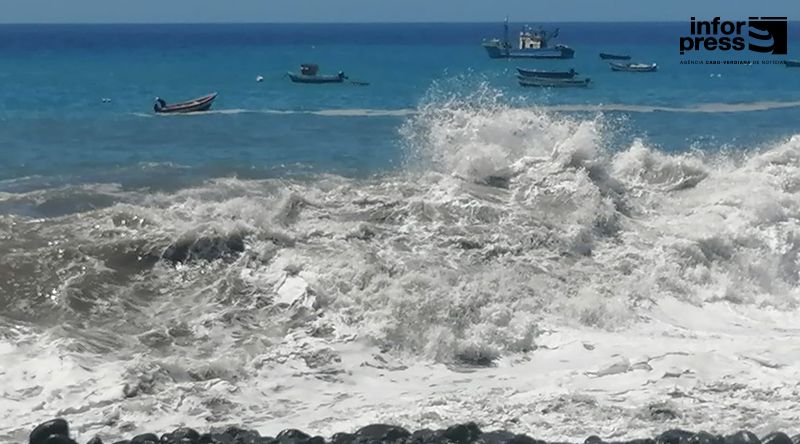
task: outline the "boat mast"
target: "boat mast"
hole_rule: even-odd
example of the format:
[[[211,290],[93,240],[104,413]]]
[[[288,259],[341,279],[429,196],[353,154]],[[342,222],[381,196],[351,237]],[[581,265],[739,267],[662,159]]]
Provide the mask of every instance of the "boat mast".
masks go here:
[[[509,38],[509,21],[508,16],[505,17],[504,26],[504,43],[506,47],[510,47]]]

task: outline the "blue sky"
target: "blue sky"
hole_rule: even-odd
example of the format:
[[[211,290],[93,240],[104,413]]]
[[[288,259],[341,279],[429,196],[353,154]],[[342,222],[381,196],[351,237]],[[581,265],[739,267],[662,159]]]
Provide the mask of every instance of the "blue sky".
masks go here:
[[[196,22],[452,22],[499,21],[507,14],[515,21],[686,21],[690,16],[707,17],[746,17],[752,15],[786,15],[791,20],[800,19],[800,0],[764,0],[757,2],[740,0],[494,0],[0,0],[0,23],[79,23],[166,22],[173,23]]]

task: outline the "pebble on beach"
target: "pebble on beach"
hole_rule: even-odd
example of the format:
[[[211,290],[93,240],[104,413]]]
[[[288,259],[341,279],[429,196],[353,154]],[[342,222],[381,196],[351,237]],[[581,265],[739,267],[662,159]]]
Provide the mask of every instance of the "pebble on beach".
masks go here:
[[[184,427],[159,435],[155,433],[143,433],[128,439],[104,442],[101,437],[95,435],[87,444],[188,444],[399,444],[549,444],[545,441],[525,435],[502,430],[485,432],[474,422],[462,424],[457,424],[441,430],[422,429],[412,432],[402,427],[388,424],[373,424],[365,426],[352,433],[340,432],[327,439],[321,436],[314,436],[298,429],[286,429],[273,438],[262,436],[258,431],[232,427],[221,432],[201,433],[192,428]],[[760,438],[750,431],[743,430],[727,435],[717,435],[703,431],[695,432],[678,429],[670,429],[653,438],[647,438],[625,441],[607,441],[596,435],[588,436],[582,444],[800,444],[800,434],[792,436],[782,432],[772,432]],[[30,433],[29,444],[79,444],[71,438],[67,421],[59,418],[42,423]],[[552,444],[569,444],[561,442]]]

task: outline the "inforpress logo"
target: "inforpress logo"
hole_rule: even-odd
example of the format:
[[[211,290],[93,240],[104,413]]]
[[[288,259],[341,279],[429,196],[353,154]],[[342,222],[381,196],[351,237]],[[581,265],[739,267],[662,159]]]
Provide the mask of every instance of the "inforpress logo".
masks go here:
[[[762,53],[771,53],[777,55],[786,55],[788,50],[787,45],[788,38],[787,25],[787,17],[749,17],[749,36],[751,40],[749,44],[749,50]],[[761,46],[762,42],[768,46]]]
[[[680,53],[684,54],[688,51],[741,51],[746,48],[751,51],[776,55],[787,55],[788,28],[787,17],[749,17],[749,21],[722,21],[719,16],[710,21],[703,21],[691,16],[690,29],[690,35],[680,37]]]

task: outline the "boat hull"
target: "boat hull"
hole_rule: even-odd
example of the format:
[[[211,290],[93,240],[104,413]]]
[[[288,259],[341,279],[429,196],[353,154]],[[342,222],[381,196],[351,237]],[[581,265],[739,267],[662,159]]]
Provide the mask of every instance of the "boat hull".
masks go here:
[[[568,71],[552,71],[530,70],[521,68],[517,68],[518,74],[523,77],[541,78],[560,79],[570,79],[574,78],[578,74],[574,70]]]
[[[800,61],[790,60],[786,60],[784,63],[786,67],[796,67],[794,68],[800,67]]]
[[[590,80],[589,78],[581,79],[556,79],[536,78],[519,76],[518,79],[520,86],[527,87],[545,87],[552,88],[575,87],[588,87]]]
[[[631,58],[630,56],[626,55],[620,55],[604,53],[600,53],[600,58],[604,60],[630,60]]]
[[[187,113],[202,112],[210,110],[217,95],[217,92],[206,96],[189,101],[166,106],[155,110],[156,113],[161,114],[176,114]]]
[[[489,44],[483,44],[490,58],[495,59],[570,59],[574,57],[574,49],[564,46],[550,48],[528,49],[509,49],[501,45]]]
[[[611,71],[624,72],[653,72],[657,71],[657,65],[655,64],[643,66],[633,66],[629,64],[610,63]]]
[[[322,76],[318,75],[306,75],[291,73],[287,73],[290,79],[294,83],[315,84],[338,83],[342,83],[345,79],[344,77],[336,75],[337,76],[325,75]]]

